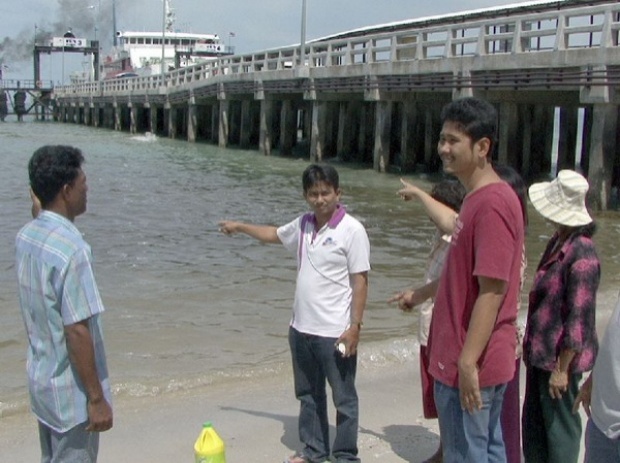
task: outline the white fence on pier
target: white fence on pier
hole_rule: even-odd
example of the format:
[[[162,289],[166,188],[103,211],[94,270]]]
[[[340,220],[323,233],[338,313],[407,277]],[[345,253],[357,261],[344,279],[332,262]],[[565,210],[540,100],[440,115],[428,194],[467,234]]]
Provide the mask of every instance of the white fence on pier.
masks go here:
[[[546,67],[587,68],[591,78],[593,69],[620,64],[620,2],[610,1],[589,6],[576,6],[540,12],[530,11],[517,12],[506,9],[503,15],[458,20],[445,17],[421,26],[413,20],[409,29],[404,23],[390,31],[346,36],[307,43],[304,55],[305,62],[300,64],[300,46],[292,46],[246,54],[228,56],[171,72],[163,75],[106,80],[53,88],[56,98],[79,96],[109,96],[135,93],[150,94],[164,94],[179,89],[232,80],[276,79],[289,74],[275,71],[289,71],[291,77],[332,77],[369,74],[369,68],[384,66],[387,71],[396,73],[469,72],[477,69],[507,71],[514,69],[533,69]],[[271,72],[270,76],[260,74]]]

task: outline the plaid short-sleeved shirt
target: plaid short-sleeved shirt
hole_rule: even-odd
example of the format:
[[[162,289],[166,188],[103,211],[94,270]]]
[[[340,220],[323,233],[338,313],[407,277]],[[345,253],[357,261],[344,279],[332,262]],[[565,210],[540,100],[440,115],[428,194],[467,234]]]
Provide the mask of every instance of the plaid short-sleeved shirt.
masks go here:
[[[106,398],[111,404],[111,398],[101,325],[99,317],[104,309],[94,277],[91,262],[91,250],[74,224],[62,216],[49,211],[42,211],[39,216],[21,229],[16,238],[16,263],[21,311],[28,337],[27,367],[32,410],[41,422],[60,433],[88,420],[86,395],[83,386],[70,364],[64,327],[88,319],[95,355],[96,368]]]

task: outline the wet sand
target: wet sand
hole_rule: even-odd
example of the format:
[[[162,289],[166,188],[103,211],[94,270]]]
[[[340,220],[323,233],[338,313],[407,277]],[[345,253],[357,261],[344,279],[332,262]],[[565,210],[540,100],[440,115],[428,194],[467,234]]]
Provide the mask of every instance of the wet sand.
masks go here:
[[[281,462],[299,447],[297,428],[298,403],[293,394],[292,376],[286,374],[275,377],[224,384],[181,395],[137,399],[121,398],[115,401],[115,423],[113,429],[101,435],[99,463],[177,463],[194,461],[193,446],[204,421],[211,421],[225,443],[227,463]],[[361,408],[359,442],[360,456],[363,462],[421,462],[434,452],[438,444],[437,422],[423,420],[416,366],[408,363],[358,371],[358,386]],[[0,422],[0,461],[7,459],[14,463],[30,463],[39,459],[39,447],[35,419],[31,413],[2,418]],[[335,423],[334,411],[330,408],[330,423]]]

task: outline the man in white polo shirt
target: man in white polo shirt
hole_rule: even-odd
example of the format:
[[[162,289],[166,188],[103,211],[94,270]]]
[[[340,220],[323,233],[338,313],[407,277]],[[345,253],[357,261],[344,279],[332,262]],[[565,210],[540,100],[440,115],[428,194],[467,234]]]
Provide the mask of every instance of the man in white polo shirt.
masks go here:
[[[355,384],[358,342],[367,295],[370,245],[364,226],[347,213],[341,204],[338,172],[331,165],[315,165],[308,166],[302,176],[304,196],[313,212],[301,216],[281,227],[226,221],[220,222],[220,230],[227,235],[243,233],[266,243],[280,243],[297,255],[298,269],[293,314],[289,330],[289,343],[291,349],[296,396],[300,402],[299,437],[304,446],[303,450],[288,458],[286,463],[320,463],[328,461],[331,452],[336,462],[358,462],[357,434],[358,430],[358,400]],[[329,429],[327,410],[326,379],[330,384],[337,413],[336,435],[330,452]]]

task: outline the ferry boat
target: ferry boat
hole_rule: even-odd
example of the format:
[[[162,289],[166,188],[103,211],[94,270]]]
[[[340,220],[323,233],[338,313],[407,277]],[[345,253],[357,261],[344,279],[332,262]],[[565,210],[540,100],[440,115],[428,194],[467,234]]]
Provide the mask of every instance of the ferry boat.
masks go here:
[[[169,0],[165,0],[166,16],[166,25],[164,32],[116,31],[115,45],[111,53],[102,60],[102,75],[104,79],[161,74],[182,67],[190,66],[208,60],[212,60],[222,56],[233,54],[233,48],[224,44],[217,34],[204,34],[173,31],[174,15],[170,7]],[[162,47],[164,63],[162,67]]]

